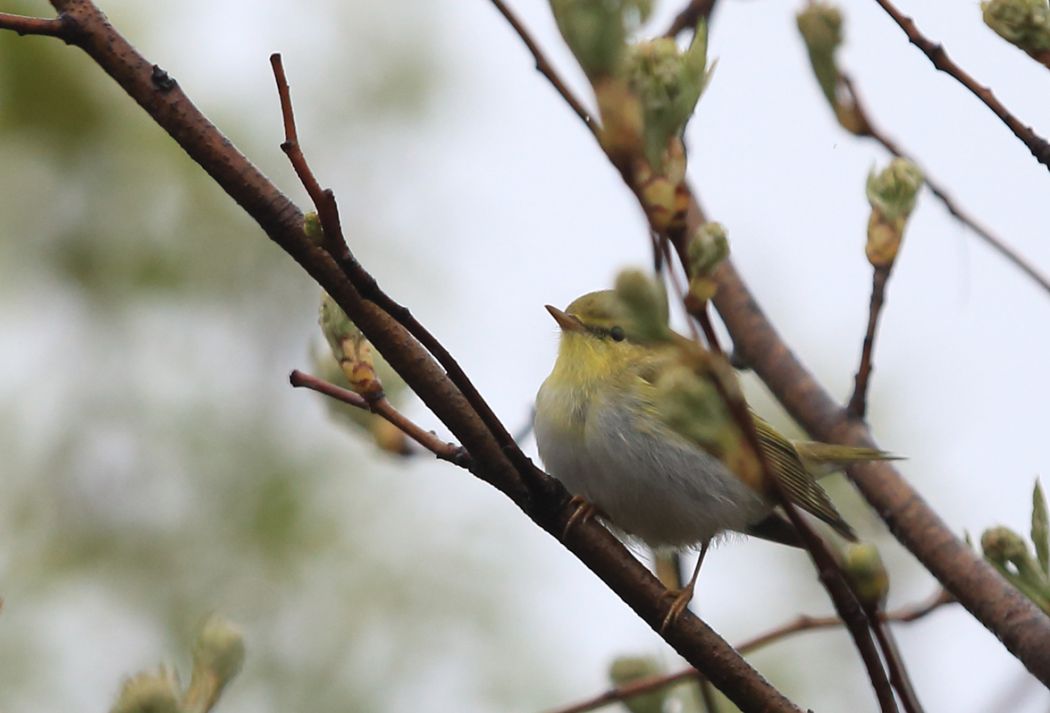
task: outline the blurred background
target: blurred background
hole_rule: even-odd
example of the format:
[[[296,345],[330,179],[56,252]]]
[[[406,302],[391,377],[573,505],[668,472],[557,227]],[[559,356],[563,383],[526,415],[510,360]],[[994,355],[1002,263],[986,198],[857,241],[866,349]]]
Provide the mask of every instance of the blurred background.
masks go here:
[[[240,623],[249,649],[245,670],[223,697],[220,711],[541,711],[606,689],[609,665],[619,654],[648,655],[678,667],[674,654],[588,571],[498,493],[460,470],[424,457],[403,459],[378,451],[366,434],[331,419],[319,396],[288,387],[287,373],[310,365],[319,290],[84,54],[55,40],[0,33],[0,592],[0,712],[107,710],[126,675],[164,661],[187,673],[189,643],[201,619],[215,610]],[[486,0],[447,2],[183,2],[160,13],[151,3],[105,0],[104,12],[145,55],[168,71],[242,150],[305,208],[305,197],[279,148],[282,130],[268,55],[283,52],[305,149],[322,183],[335,188],[354,250],[388,290],[444,341],[513,431],[527,423],[534,394],[554,359],[557,329],[541,306],[609,285],[618,269],[650,261],[642,212],[583,127],[537,72],[522,44]],[[737,265],[781,332],[834,395],[848,398],[867,316],[871,269],[864,257],[865,176],[888,159],[878,147],[843,133],[820,95],[794,24],[800,1],[722,0],[714,17],[710,48],[719,65],[688,132],[692,178],[710,215],[726,225]],[[870,393],[870,419],[882,445],[909,458],[900,467],[954,531],[974,533],[999,523],[1027,532],[1033,480],[1046,470],[1050,297],[974,238],[924,191],[889,286]],[[873,3],[850,4],[842,59],[876,120],[978,217],[1047,272],[1046,171],[985,107],[927,61]],[[958,608],[945,608],[896,632],[927,710],[1047,712],[1050,697],[985,629]],[[732,643],[756,635],[797,615],[832,611],[804,554],[738,538],[709,556],[696,600],[701,615]],[[907,0],[902,8],[1024,121],[1050,134],[1047,71],[983,27],[978,4]],[[845,632],[798,635],[754,654],[753,663],[794,701],[816,710],[875,710],[874,696]],[[862,535],[879,543],[892,574],[890,608],[922,600],[937,588],[840,477],[832,494]],[[586,83],[558,37],[546,2],[519,0],[515,7],[581,96]],[[792,428],[756,381],[750,395],[761,412]],[[46,2],[8,2],[0,10],[46,16]],[[421,423],[444,433],[434,418],[409,397],[403,407]],[[661,31],[679,4],[664,1],[652,25]]]

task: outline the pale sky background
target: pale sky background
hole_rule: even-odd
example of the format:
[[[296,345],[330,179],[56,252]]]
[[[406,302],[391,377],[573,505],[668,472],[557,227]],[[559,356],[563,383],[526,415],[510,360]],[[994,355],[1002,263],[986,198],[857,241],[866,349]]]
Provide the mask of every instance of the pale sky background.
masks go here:
[[[304,199],[280,151],[280,120],[267,56],[283,52],[305,147],[322,182],[336,190],[357,254],[384,286],[443,341],[513,431],[523,423],[556,351],[556,327],[542,308],[608,285],[621,267],[648,264],[649,246],[642,213],[585,129],[536,71],[524,47],[486,0],[355,2],[184,2],[158,16],[136,2],[103,2],[114,24],[134,26],[133,44],[174,75],[199,106],[298,202]],[[347,665],[399,660],[398,685],[376,710],[484,710],[492,689],[504,691],[510,710],[536,712],[600,692],[613,656],[652,653],[677,666],[670,650],[585,568],[495,491],[456,468],[427,461],[391,462],[329,424],[316,399],[284,387],[287,370],[306,365],[306,345],[315,329],[309,285],[289,260],[285,275],[302,313],[251,317],[254,328],[280,337],[227,381],[208,384],[221,409],[249,389],[286,424],[288,438],[346,457],[345,478],[363,477],[372,528],[357,530],[363,544],[410,580],[419,565],[441,570],[445,547],[481,562],[469,587],[503,622],[496,631],[463,618],[460,642],[384,653],[382,625],[346,644]],[[840,131],[819,93],[794,24],[800,1],[721,0],[709,47],[719,66],[687,134],[691,177],[709,214],[727,226],[736,265],[784,337],[834,396],[848,398],[865,325],[871,269],[863,257],[866,173],[888,161],[882,149]],[[923,192],[889,286],[875,360],[869,419],[882,446],[908,457],[900,469],[957,533],[1005,524],[1027,535],[1033,479],[1046,476],[1046,400],[1050,392],[1050,297],[987,248]],[[1048,273],[1047,172],[997,118],[953,80],[937,71],[873,2],[850,2],[841,64],[853,77],[875,120],[984,223]],[[74,596],[56,592],[23,621],[10,598],[0,618],[0,648],[6,622],[38,633],[58,658],[51,683],[0,705],[2,711],[104,710],[124,675],[160,660],[178,659],[152,622],[128,613],[81,583]],[[895,631],[922,700],[929,711],[1047,713],[1050,698],[986,630],[960,609],[947,609]],[[831,609],[804,555],[741,538],[716,549],[707,560],[697,599],[702,616],[730,642],[751,637],[800,613],[825,614]],[[57,286],[20,284],[9,260],[0,341],[0,395],[21,418],[30,459],[47,447],[47,407],[61,397],[52,385],[28,394],[20,385],[47,379],[47,356],[68,346],[63,326],[77,324],[77,307]],[[902,0],[901,7],[1025,122],[1050,135],[1050,74],[983,27],[977,3]],[[847,634],[837,631],[799,636],[754,655],[754,664],[798,704],[820,711],[877,709]],[[176,324],[175,345],[156,346],[173,326],[129,328],[124,354],[171,359],[171,367],[147,377],[162,396],[201,385],[181,370],[207,366],[215,357],[196,357],[193,344],[207,344],[206,354],[244,350],[226,331],[242,319],[235,299],[226,311]],[[369,121],[367,107],[348,108],[344,84],[381,92],[397,73],[376,49],[380,43],[427,47],[435,83],[420,88],[421,119]],[[936,586],[845,485],[833,490],[862,535],[879,543],[892,575],[891,608],[925,599]],[[587,90],[542,1],[520,0],[513,5],[578,93]],[[484,681],[456,658],[465,647],[499,659],[505,671]],[[256,711],[261,703],[233,686],[219,711]],[[273,250],[260,231],[248,227],[236,241],[240,253]],[[300,604],[330,595],[322,572],[304,590]],[[172,155],[143,162],[143,177],[164,173]],[[176,527],[180,513],[162,489],[154,495]],[[751,383],[760,412],[778,415],[760,386]],[[662,2],[654,26],[662,28],[678,4]],[[420,406],[410,412],[427,428],[441,428]],[[0,585],[16,574],[0,551]],[[249,650],[273,644],[247,628]],[[5,239],[26,228],[0,217]],[[52,309],[47,325],[38,318],[42,299]],[[418,593],[405,606],[426,607]],[[68,62],[88,61],[67,49]],[[193,211],[186,199],[171,210]]]

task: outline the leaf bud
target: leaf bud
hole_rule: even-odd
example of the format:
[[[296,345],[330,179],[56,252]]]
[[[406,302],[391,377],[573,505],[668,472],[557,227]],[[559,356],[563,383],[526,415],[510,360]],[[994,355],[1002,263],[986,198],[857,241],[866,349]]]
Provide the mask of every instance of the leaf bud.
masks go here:
[[[889,584],[888,575],[877,548],[871,543],[854,543],[847,546],[843,555],[843,568],[853,590],[862,604],[869,609],[882,608],[888,594]]]

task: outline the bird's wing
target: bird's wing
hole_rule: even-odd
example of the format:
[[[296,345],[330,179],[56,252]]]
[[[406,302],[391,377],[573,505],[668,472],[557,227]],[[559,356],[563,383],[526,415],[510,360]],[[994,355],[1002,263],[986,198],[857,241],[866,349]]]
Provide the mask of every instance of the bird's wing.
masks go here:
[[[795,504],[831,526],[835,531],[850,541],[857,541],[855,533],[836,510],[828,495],[809,473],[790,441],[781,436],[772,426],[758,416],[753,416],[756,429],[763,452],[789,499]]]

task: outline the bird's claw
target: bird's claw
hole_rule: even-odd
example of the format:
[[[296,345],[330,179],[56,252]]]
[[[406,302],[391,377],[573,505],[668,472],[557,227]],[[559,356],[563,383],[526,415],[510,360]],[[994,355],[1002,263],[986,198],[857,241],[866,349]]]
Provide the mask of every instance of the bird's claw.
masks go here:
[[[671,627],[688,607],[694,595],[694,590],[692,586],[688,586],[676,592],[668,592],[668,594],[674,594],[674,598],[667,613],[664,618],[660,626],[659,633],[663,636],[669,627]]]
[[[590,520],[597,514],[597,509],[591,503],[581,496],[573,495],[569,502],[569,506],[575,508],[568,520],[563,530],[562,538],[566,539],[573,528]]]

